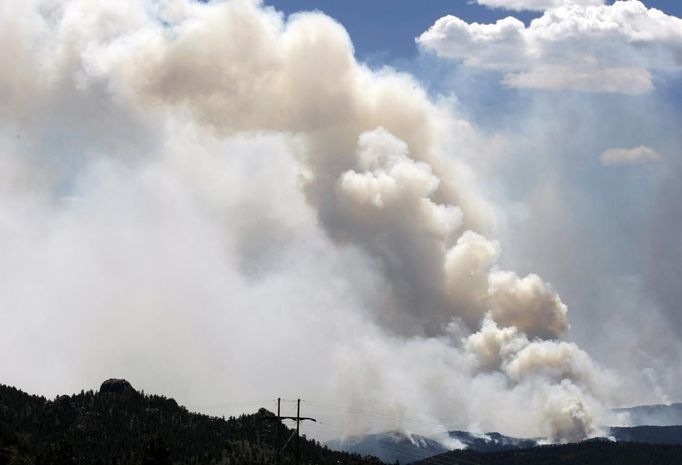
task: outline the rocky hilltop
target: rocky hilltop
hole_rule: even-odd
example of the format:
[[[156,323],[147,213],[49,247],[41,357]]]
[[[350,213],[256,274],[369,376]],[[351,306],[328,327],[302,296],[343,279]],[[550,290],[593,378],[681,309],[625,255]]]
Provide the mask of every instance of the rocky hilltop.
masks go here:
[[[52,400],[28,394],[10,386],[0,385],[0,465],[216,465],[262,465],[274,463],[276,450],[293,431],[272,419],[273,413],[263,409],[254,414],[225,418],[214,417],[191,412],[165,396],[141,394],[125,379],[109,379],[102,383],[99,391],[82,391],[78,394],[60,396]],[[380,463],[377,459],[362,458],[358,455],[330,450],[313,440],[301,438],[301,465],[368,465]],[[281,465],[294,464],[293,453],[284,453],[281,457]]]

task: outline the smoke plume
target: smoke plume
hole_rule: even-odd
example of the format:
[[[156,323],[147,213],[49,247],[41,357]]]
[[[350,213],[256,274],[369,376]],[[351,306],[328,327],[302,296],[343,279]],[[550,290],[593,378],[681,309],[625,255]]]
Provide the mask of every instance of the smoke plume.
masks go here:
[[[280,392],[381,411],[395,419],[394,426],[347,419],[345,433],[371,427],[415,428],[400,418],[417,418],[426,424],[487,430],[566,441],[598,434],[600,409],[612,401],[616,380],[566,337],[568,310],[550,284],[533,274],[522,276],[499,267],[500,245],[487,237],[496,217],[463,159],[476,149],[478,133],[448,108],[432,100],[413,77],[387,69],[373,70],[355,60],[351,40],[341,25],[320,13],[301,13],[288,18],[255,0],[200,3],[187,0],[99,2],[9,1],[0,6],[0,48],[14,51],[14,62],[0,71],[1,252],[0,285],[3,313],[0,349],[15,356],[0,361],[4,381],[47,394],[95,383],[112,375],[129,377],[146,389],[168,392],[188,401],[274,397]]]

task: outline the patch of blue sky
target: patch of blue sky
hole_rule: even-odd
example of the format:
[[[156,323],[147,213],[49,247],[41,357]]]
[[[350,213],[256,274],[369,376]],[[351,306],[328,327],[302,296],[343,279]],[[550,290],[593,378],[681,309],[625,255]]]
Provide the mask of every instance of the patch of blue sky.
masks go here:
[[[399,59],[417,55],[418,49],[414,39],[431,26],[438,18],[450,14],[459,17],[467,22],[490,23],[508,16],[513,16],[527,24],[533,19],[541,16],[541,12],[521,12],[481,6],[470,0],[265,0],[265,5],[270,5],[287,15],[301,11],[320,11],[339,21],[348,31],[353,41],[357,57],[371,65],[390,64]],[[682,17],[682,0],[645,0],[647,7],[660,9],[668,14]]]
[[[469,22],[492,22],[510,15],[507,11],[482,7],[465,0],[266,0],[266,4],[272,6],[288,15],[296,12],[315,10],[320,11],[332,17],[343,25],[349,33],[353,41],[357,57],[370,65],[389,64],[401,58],[415,56],[419,52],[414,39],[431,26],[438,18],[450,14],[460,17]],[[536,12],[515,12],[514,16],[527,23],[533,18],[540,15]]]

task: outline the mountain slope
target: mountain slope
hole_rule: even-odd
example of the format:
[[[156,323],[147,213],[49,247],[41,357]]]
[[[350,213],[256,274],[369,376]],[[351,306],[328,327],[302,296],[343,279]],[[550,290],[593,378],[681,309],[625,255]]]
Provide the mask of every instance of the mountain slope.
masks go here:
[[[389,432],[383,433],[353,436],[342,440],[334,440],[326,442],[325,445],[332,449],[358,454],[364,456],[368,455],[377,457],[387,463],[394,463],[398,461],[402,464],[406,464],[448,451],[449,449],[437,441],[418,435],[409,435],[399,432]]]
[[[341,440],[334,440],[324,443],[330,448],[357,454],[375,456],[388,463],[399,461],[404,464],[413,462],[448,451],[455,448],[464,448],[483,452],[532,447],[538,444],[535,440],[514,438],[495,433],[480,434],[461,431],[452,431],[448,433],[449,438],[430,438],[413,434],[409,435],[399,432],[393,432],[354,436]]]
[[[531,449],[538,445],[536,440],[515,438],[495,433],[480,434],[463,431],[452,431],[448,433],[450,441],[438,441],[417,435],[410,435],[394,432],[351,437],[343,441],[337,440],[325,443],[331,448],[364,455],[373,455],[390,464],[397,460],[405,464],[425,459],[453,449],[463,449],[478,453],[499,452],[523,449],[541,451],[545,449]],[[612,427],[609,431],[610,436],[619,442],[654,444],[682,445],[682,426],[640,426],[636,427]],[[591,451],[591,446],[582,446]],[[593,444],[589,441],[582,444]]]
[[[516,438],[507,436],[494,432],[483,434],[479,434],[462,431],[452,431],[448,433],[450,438],[458,441],[462,444],[463,448],[481,452],[488,452],[533,447],[537,445],[537,441],[533,439]]]

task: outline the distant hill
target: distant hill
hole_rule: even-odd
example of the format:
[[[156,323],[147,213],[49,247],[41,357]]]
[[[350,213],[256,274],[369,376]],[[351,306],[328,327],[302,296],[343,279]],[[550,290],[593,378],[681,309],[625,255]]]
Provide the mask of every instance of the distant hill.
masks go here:
[[[289,438],[291,430],[271,419],[272,413],[262,409],[257,413],[224,419],[190,412],[172,399],[138,392],[124,380],[110,380],[102,384],[99,392],[88,391],[70,396],[61,396],[53,400],[31,395],[9,386],[0,385],[0,465],[229,465],[269,465],[274,463],[276,437]],[[307,465],[363,465],[380,464],[379,460],[331,450],[315,441],[301,438],[301,463]],[[281,461],[282,465],[293,464],[293,455],[284,454]]]
[[[499,451],[522,448],[529,448],[537,445],[537,440],[509,437],[496,432],[481,434],[459,431],[450,431],[449,435],[451,439],[456,439],[468,449],[481,452],[486,452]]]
[[[332,449],[363,455],[375,456],[387,463],[394,463],[398,461],[402,464],[406,464],[442,453],[451,450],[439,442],[419,435],[409,435],[399,432],[389,432],[385,433],[352,436],[342,440],[334,440],[326,442],[325,445]]]
[[[482,465],[680,465],[682,461],[682,446],[610,442],[606,440],[592,440],[580,443],[563,445],[547,446],[541,446],[528,449],[520,449],[492,452],[480,452],[469,450],[457,450],[438,455],[415,463],[414,465],[469,465],[473,464]]]
[[[613,413],[627,414],[630,426],[669,426],[682,425],[682,403],[677,403],[668,405],[649,405],[612,409]]]
[[[330,448],[363,455],[373,455],[388,463],[398,461],[402,464],[417,462],[453,449],[465,449],[475,452],[488,453],[533,448],[538,445],[537,440],[516,438],[494,433],[480,434],[461,431],[450,431],[448,441],[416,435],[408,435],[398,432],[354,436],[342,441],[338,440],[329,441],[325,444]],[[619,442],[682,445],[682,426],[639,426],[637,427],[611,427],[608,434]],[[544,449],[536,448],[540,453],[544,453]],[[682,455],[678,464],[682,465]],[[582,444],[591,444],[590,440]]]
[[[330,448],[357,454],[375,456],[388,463],[393,463],[398,461],[402,464],[410,463],[445,452],[455,447],[466,448],[477,451],[494,451],[537,446],[536,440],[514,438],[495,433],[480,434],[461,431],[452,431],[448,433],[450,441],[445,438],[428,438],[423,436],[398,432],[393,432],[353,436],[343,440],[334,440],[324,443]]]

